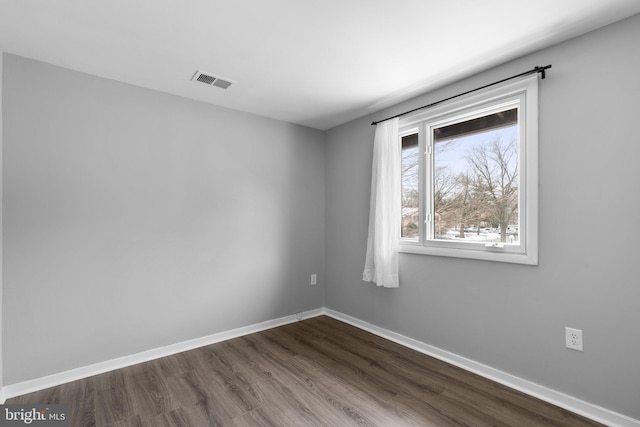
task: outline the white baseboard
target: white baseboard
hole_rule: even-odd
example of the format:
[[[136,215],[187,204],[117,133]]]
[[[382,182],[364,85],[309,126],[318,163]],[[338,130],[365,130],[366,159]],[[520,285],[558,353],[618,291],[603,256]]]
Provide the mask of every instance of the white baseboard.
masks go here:
[[[324,314],[404,346],[444,361],[499,383],[611,427],[640,427],[640,421],[523,379],[461,356],[424,343],[342,313],[325,308],[303,312],[303,318],[306,319]],[[187,341],[142,352],[23,382],[5,386],[0,389],[0,403],[4,403],[6,399],[110,371],[230,339],[295,322],[300,320],[295,314]]]
[[[428,355],[484,377],[552,404],[606,425],[613,427],[640,427],[640,421],[629,417],[589,403],[568,395],[548,388],[461,356],[424,343],[339,312],[325,308],[323,313],[329,316],[404,346]]]
[[[55,386],[144,362],[186,351],[245,335],[288,324],[300,320],[294,315],[284,317],[247,326],[169,345],[122,357],[82,367],[10,385],[0,388],[0,404],[5,403],[6,399]],[[304,312],[302,318],[306,319],[324,314],[324,309],[317,309]]]

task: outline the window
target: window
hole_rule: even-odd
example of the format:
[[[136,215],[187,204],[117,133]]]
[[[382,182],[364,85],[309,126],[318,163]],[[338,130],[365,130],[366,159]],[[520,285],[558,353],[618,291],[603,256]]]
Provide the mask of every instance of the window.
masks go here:
[[[406,252],[529,264],[537,264],[537,76],[457,100],[400,120],[400,143],[402,147],[402,206],[401,251]]]

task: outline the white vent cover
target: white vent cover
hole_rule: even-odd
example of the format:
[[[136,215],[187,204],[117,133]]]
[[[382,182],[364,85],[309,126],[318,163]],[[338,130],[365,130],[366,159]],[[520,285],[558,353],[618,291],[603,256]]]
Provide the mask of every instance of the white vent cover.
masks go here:
[[[197,70],[193,76],[191,80],[218,87],[223,89],[227,89],[230,85],[234,83],[233,81],[213,74],[208,72]]]

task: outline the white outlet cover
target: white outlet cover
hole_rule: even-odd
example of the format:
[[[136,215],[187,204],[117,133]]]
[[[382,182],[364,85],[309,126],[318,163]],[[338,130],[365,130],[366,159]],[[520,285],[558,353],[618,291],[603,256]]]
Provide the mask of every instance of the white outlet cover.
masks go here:
[[[583,351],[583,339],[582,330],[566,327],[565,330],[565,340],[567,348],[579,351]]]

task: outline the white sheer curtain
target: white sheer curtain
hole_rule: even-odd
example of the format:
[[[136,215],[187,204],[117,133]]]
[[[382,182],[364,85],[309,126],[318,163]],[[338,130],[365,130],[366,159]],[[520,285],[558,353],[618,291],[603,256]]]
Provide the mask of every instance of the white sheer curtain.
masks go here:
[[[401,146],[398,133],[398,125],[399,119],[395,118],[379,123],[376,128],[374,141],[368,238],[365,267],[363,274],[363,280],[385,287],[399,287],[398,262],[399,238],[401,226]]]

